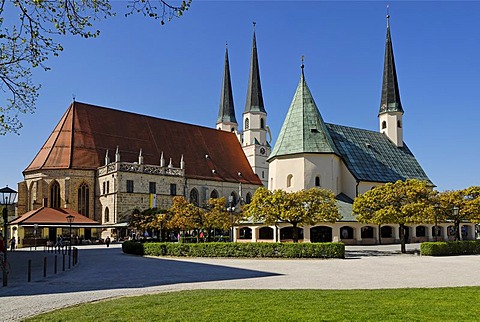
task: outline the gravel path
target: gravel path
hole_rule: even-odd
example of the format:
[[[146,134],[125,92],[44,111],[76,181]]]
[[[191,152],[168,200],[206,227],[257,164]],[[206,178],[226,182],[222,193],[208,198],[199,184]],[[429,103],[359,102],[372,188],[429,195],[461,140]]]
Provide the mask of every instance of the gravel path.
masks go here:
[[[89,302],[113,297],[138,295],[160,292],[196,289],[363,289],[427,287],[480,286],[480,256],[434,257],[423,257],[413,254],[397,255],[397,246],[357,247],[348,246],[347,259],[318,260],[314,259],[292,260],[262,259],[159,258],[141,257],[123,254],[119,245],[113,245],[109,248],[96,246],[81,247],[79,251],[79,264],[70,270],[55,275],[51,274],[47,278],[39,277],[29,283],[17,277],[11,279],[8,287],[0,288],[0,321],[16,321],[40,313],[80,303]],[[33,252],[32,256],[43,257],[43,252]],[[16,262],[10,253],[12,265]]]

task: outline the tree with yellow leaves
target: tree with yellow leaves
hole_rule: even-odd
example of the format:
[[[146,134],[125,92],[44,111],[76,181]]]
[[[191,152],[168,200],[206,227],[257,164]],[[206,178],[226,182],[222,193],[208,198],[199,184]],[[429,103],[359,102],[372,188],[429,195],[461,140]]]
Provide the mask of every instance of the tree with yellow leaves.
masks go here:
[[[427,182],[414,179],[410,179],[405,181],[398,181],[394,183],[388,183],[370,190],[356,198],[353,204],[353,212],[359,222],[381,225],[382,224],[398,224],[400,228],[401,252],[406,253],[405,240],[405,225],[419,223],[432,222],[437,191],[436,193]]]
[[[480,187],[476,186],[473,186],[465,189],[450,191],[446,191],[439,193],[438,199],[435,207],[437,211],[436,214],[439,221],[446,222],[453,222],[455,229],[455,240],[460,240],[460,226],[461,222],[466,221],[477,223],[480,223]]]
[[[265,222],[265,224],[276,224],[279,222],[285,222],[290,223],[293,227],[293,241],[298,243],[298,228],[307,225],[313,225],[319,222],[335,222],[341,219],[335,200],[334,194],[329,190],[314,188],[293,192],[288,192],[281,190],[270,191],[261,186],[255,193],[250,204],[245,207],[244,211],[244,215],[253,219]]]

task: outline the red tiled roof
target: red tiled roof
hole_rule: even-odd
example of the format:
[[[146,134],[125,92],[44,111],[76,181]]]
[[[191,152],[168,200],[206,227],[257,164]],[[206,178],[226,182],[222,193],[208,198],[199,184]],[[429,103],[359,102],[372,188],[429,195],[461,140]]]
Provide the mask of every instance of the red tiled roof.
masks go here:
[[[180,167],[180,159],[183,154],[185,163],[185,173],[188,178],[249,183],[261,185],[261,181],[253,172],[235,134],[224,131],[117,110],[82,103],[74,102],[70,106],[44,145],[29,166],[24,170],[24,174],[32,171],[48,169],[88,169],[93,170],[104,164],[104,159],[108,148],[110,160],[114,160],[116,147],[119,146],[120,160],[126,162],[138,162],[139,153],[141,148],[145,164],[159,165],[162,151],[167,165],[171,157],[174,167]]]
[[[99,222],[95,221],[76,212],[70,209],[57,209],[45,207],[40,208],[35,210],[30,211],[10,222],[11,225],[22,224],[20,225],[29,224],[57,224],[68,225],[67,216],[72,215],[74,216],[74,220],[71,226],[80,225],[99,225]]]

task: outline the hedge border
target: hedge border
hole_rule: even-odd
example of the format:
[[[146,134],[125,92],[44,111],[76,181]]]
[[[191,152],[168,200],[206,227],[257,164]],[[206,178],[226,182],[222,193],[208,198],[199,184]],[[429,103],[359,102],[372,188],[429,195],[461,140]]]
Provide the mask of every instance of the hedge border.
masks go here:
[[[424,242],[420,244],[420,254],[423,256],[447,256],[470,255],[476,255],[480,254],[480,240],[472,240],[468,241],[459,241],[437,242]]]
[[[205,243],[167,243],[151,242],[143,243],[127,241],[122,244],[122,249],[124,253],[139,255],[160,256],[195,257],[205,257],[258,258],[345,258],[345,245],[342,243],[223,243],[219,242]]]

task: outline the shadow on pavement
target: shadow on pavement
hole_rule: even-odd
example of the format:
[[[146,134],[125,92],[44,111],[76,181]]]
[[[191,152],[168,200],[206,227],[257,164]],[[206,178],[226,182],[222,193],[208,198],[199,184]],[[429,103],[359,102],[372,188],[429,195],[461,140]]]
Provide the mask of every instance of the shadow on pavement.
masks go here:
[[[52,294],[59,293],[92,291],[127,288],[135,288],[168,285],[182,283],[189,283],[215,281],[256,278],[280,275],[273,273],[215,265],[188,262],[165,258],[149,258],[125,254],[118,248],[79,249],[79,263],[73,268],[60,274],[48,276],[29,283],[18,281],[10,283],[7,287],[0,288],[0,296],[13,295],[19,296],[24,295]],[[40,257],[44,252],[37,252]]]

